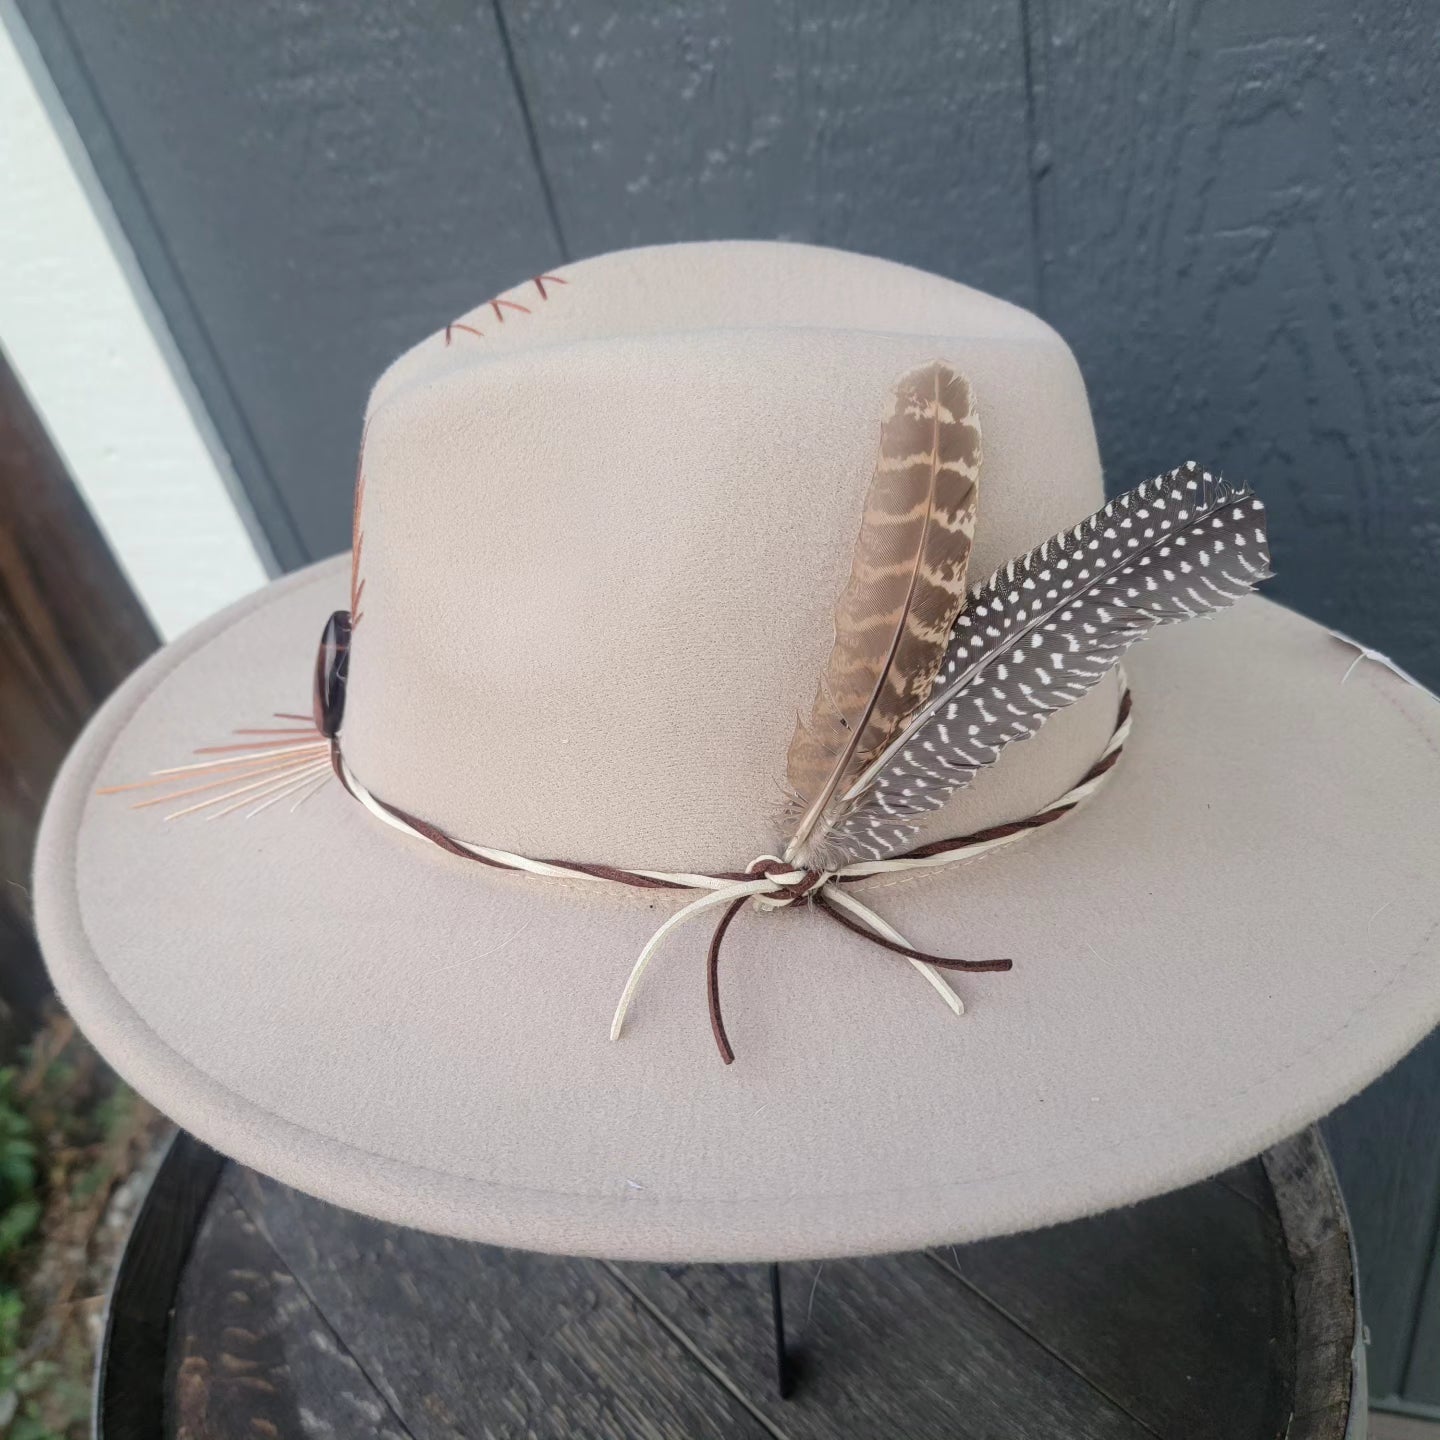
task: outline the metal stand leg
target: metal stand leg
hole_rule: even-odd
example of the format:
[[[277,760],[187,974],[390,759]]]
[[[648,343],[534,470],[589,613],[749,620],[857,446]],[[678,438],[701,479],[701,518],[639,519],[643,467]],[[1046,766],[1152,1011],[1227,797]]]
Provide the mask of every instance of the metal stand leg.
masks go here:
[[[771,1263],[768,1268],[771,1295],[777,1391],[781,1400],[790,1398],[794,1388],[793,1372],[786,1346],[780,1267],[778,1263]]]

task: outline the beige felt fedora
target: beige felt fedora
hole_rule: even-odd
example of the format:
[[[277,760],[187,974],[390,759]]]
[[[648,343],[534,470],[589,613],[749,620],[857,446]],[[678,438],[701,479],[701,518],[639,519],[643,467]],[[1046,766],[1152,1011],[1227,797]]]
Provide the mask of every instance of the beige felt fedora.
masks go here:
[[[1231,602],[1265,573],[1256,499],[1185,465],[1107,511],[1084,384],[1066,344],[1033,315],[955,283],[882,261],[802,246],[729,242],[624,251],[530,279],[424,339],[380,378],[365,418],[354,552],[280,580],[167,647],[122,687],[76,745],[49,799],[34,881],[41,942],[62,1000],[121,1074],[186,1128],[243,1161],[321,1197],[398,1222],[509,1246],[649,1259],[775,1259],[903,1249],[1051,1223],[1176,1187],[1248,1156],[1322,1114],[1389,1067],[1440,1018],[1440,705],[1377,657],[1257,595]],[[926,463],[933,492],[913,577],[934,605],[903,618],[885,655],[911,678],[850,721],[855,595],[891,582],[893,495]],[[1038,608],[1084,564],[1120,566],[1100,610]],[[1173,556],[1153,533],[1203,515],[1220,538]],[[960,675],[973,648],[1009,642],[1016,605],[1015,652]],[[1079,633],[1096,616],[1128,630],[1102,653]],[[1013,969],[946,970],[952,958],[1013,960]],[[1160,570],[1179,587],[1162,615],[1151,592]],[[916,731],[913,718],[954,682],[953,695]],[[808,788],[838,755],[830,796]],[[723,917],[724,966],[706,958]],[[1245,456],[1193,457],[1240,472]]]

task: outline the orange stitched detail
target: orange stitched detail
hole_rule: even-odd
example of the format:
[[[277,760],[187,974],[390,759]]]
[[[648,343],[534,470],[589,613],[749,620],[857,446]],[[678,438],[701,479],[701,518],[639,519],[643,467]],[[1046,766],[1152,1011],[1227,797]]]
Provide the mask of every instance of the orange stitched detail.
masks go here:
[[[357,470],[354,507],[352,518],[352,559],[350,583],[350,616],[351,634],[357,628],[362,617],[360,605],[366,584],[360,572],[364,544],[363,509],[365,491],[364,454],[370,421],[368,417],[362,434]],[[529,306],[498,296],[487,302],[498,321],[505,324],[505,309],[528,315],[533,313]],[[545,284],[568,285],[570,281],[558,275],[543,273],[530,278],[541,299],[547,301],[550,297]],[[457,319],[444,327],[444,342],[447,347],[451,345],[454,331],[462,331],[481,339],[485,338],[483,330]]]
[[[486,302],[499,323],[504,324],[506,319],[505,310],[513,310],[526,315],[533,313],[530,308],[518,302],[498,296]],[[568,285],[569,280],[554,274],[544,273],[530,278],[541,299],[548,300],[550,296],[545,284]],[[460,321],[455,321],[445,326],[444,341],[447,347],[451,344],[454,330],[464,331],[478,338],[484,338],[484,331]]]
[[[451,345],[452,330],[462,330],[472,334],[479,338],[484,338],[483,332],[469,325],[457,321],[445,326],[445,345]]]

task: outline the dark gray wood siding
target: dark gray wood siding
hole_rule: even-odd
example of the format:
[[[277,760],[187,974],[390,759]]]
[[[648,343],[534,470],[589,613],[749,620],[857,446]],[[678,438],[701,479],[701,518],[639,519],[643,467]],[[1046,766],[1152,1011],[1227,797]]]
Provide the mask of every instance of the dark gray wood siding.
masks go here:
[[[813,240],[889,256],[961,278],[1040,310],[1072,341],[1089,381],[1108,472],[1119,487],[1191,455],[1262,481],[1274,515],[1279,597],[1368,640],[1438,688],[1440,681],[1440,11],[1423,4],[1358,7],[1333,0],[1128,0],[1082,5],[1033,0],[597,4],[582,0],[512,0],[480,5],[256,0],[228,7],[122,0],[105,5],[19,0],[19,7],[67,104],[282,566],[343,547],[358,421],[369,381],[395,352],[480,298],[562,260],[636,243],[723,235]],[[1440,1406],[1440,1041],[1433,1041],[1328,1124],[1361,1248],[1374,1392]]]

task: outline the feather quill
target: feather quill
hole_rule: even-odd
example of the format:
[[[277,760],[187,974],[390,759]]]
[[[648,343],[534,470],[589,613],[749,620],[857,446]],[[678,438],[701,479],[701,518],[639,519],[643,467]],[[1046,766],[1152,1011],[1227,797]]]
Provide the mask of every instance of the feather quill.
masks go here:
[[[959,618],[929,699],[870,762],[843,796],[847,806],[830,839],[847,859],[881,858],[911,839],[920,817],[937,810],[1010,743],[1033,735],[1050,714],[1075,702],[1096,685],[1132,645],[1157,626],[1214,613],[1231,605],[1270,575],[1264,506],[1247,487],[1230,485],[1190,463],[1121,496],[1087,519],[1004,567],[974,591]]]
[[[847,807],[837,801],[928,695],[965,597],[966,573],[974,529],[981,435],[968,381],[946,364],[935,362],[907,374],[897,383],[890,412],[882,425],[879,457],[868,491],[849,578],[836,604],[834,644],[808,719],[800,716],[788,751],[786,771],[793,825],[787,857],[800,862],[825,851],[829,830]]]

